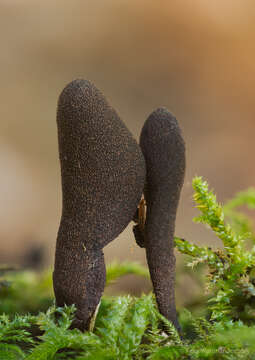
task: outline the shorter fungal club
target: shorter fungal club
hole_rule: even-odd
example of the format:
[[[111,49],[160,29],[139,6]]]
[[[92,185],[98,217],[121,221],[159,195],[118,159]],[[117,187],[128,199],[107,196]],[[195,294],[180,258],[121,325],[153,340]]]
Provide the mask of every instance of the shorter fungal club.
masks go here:
[[[176,213],[185,170],[185,147],[177,121],[164,107],[153,112],[145,122],[140,137],[140,146],[135,140],[115,111],[108,103],[104,96],[91,82],[84,80],[74,80],[64,88],[59,98],[57,114],[58,137],[62,184],[62,214],[57,238],[53,279],[56,302],[58,306],[75,304],[77,309],[72,326],[84,331],[90,328],[104,289],[105,281],[105,268],[103,248],[118,236],[132,220],[137,223],[133,229],[137,244],[145,249],[151,277],[159,311],[179,329],[175,304],[175,262],[173,241]]]

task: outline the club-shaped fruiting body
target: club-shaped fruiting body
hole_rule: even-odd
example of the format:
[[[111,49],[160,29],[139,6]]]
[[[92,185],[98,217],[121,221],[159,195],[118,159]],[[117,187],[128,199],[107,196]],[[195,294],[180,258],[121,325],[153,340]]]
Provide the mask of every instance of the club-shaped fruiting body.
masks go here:
[[[62,215],[57,239],[53,280],[57,306],[75,304],[77,309],[73,326],[84,330],[89,328],[89,324],[102,295],[105,283],[105,266],[102,248],[118,236],[133,218],[144,188],[145,178],[145,162],[140,148],[127,128],[99,90],[87,80],[75,80],[66,86],[59,98],[57,116],[58,136],[62,183],[62,194],[63,198]]]
[[[144,193],[147,206],[146,219],[144,230],[139,232],[139,227],[134,229],[135,234],[138,239],[138,243],[146,248],[146,255],[155,294],[160,313],[172,322],[179,330],[179,326],[176,313],[175,298],[175,267],[174,244],[174,235],[176,214],[179,201],[180,194],[184,179],[185,167],[185,145],[177,121],[167,109],[163,108],[159,108],[150,115],[146,121],[143,127],[140,138],[140,144],[146,163],[146,184]]]

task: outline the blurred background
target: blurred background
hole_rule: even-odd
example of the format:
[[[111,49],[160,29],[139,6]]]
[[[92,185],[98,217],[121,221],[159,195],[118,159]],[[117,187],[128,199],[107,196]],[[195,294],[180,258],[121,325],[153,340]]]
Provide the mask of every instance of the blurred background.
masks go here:
[[[53,267],[55,243],[61,212],[60,168],[58,158],[56,118],[56,106],[58,97],[65,84],[76,78],[87,78],[100,88],[137,139],[145,119],[157,106],[167,106],[179,120],[187,146],[187,171],[178,214],[176,234],[198,244],[218,244],[211,231],[191,222],[197,211],[193,207],[191,182],[195,175],[202,175],[215,190],[220,201],[224,202],[238,191],[254,185],[253,156],[255,152],[254,133],[255,108],[254,103],[255,61],[255,9],[253,0],[178,0],[174,1],[126,0],[54,0],[0,0],[0,36],[1,40],[0,63],[0,200],[0,263],[17,264],[24,267]],[[120,261],[131,260],[146,264],[144,251],[135,245],[131,224],[105,251],[107,264],[116,259]],[[150,281],[128,277],[111,290],[138,293],[150,289]],[[183,272],[178,279],[177,299],[179,303],[196,290],[187,284],[187,276]],[[177,263],[181,264],[182,258],[178,255]]]

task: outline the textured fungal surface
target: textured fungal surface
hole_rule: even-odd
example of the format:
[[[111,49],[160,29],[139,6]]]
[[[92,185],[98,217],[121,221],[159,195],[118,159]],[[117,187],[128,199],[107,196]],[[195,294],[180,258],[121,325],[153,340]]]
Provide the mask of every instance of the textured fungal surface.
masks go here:
[[[179,328],[176,312],[175,299],[175,267],[174,244],[174,235],[176,214],[179,201],[180,194],[184,179],[185,167],[185,145],[177,121],[167,109],[163,108],[159,108],[150,115],[143,127],[140,138],[140,145],[146,161],[146,177],[145,198],[147,206],[146,220],[144,229],[135,228],[135,236],[138,232],[138,243],[145,247],[150,273],[159,310],[164,316],[174,323],[177,329]]]
[[[59,152],[61,168],[63,201],[62,214],[56,245],[55,266],[53,275],[54,287],[57,305],[61,306],[75,304],[77,308],[76,318],[73,325],[83,330],[88,329],[91,318],[100,300],[105,285],[105,268],[102,248],[119,235],[133,218],[143,191],[145,179],[145,161],[140,148],[113,108],[108,104],[104,96],[93,84],[85,80],[75,80],[66,86],[60,96],[58,104],[57,117]]]

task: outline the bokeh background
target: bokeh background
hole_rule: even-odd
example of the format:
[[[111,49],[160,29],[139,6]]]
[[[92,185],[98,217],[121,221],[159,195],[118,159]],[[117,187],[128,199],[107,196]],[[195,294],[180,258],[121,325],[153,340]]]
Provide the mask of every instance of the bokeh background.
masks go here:
[[[210,231],[191,222],[196,213],[192,200],[192,178],[196,175],[203,175],[215,190],[221,203],[237,192],[254,184],[255,169],[253,165],[255,152],[254,131],[255,108],[254,103],[255,61],[255,8],[253,0],[178,0],[174,1],[128,0],[43,0],[0,0],[0,80],[0,263],[18,264],[23,267],[53,266],[55,242],[61,213],[60,171],[57,146],[56,107],[58,97],[63,87],[71,80],[77,78],[86,78],[94,82],[105,94],[137,139],[145,119],[157,106],[166,106],[175,114],[181,125],[187,146],[187,171],[178,214],[176,234],[199,244],[219,244]],[[144,251],[136,246],[130,225],[116,240],[105,249],[107,264],[116,258],[120,261],[129,260],[146,263]],[[117,285],[119,291],[140,292],[150,289],[149,281],[128,277]],[[195,291],[184,272],[178,280],[178,303]],[[179,255],[177,263],[182,261]]]

